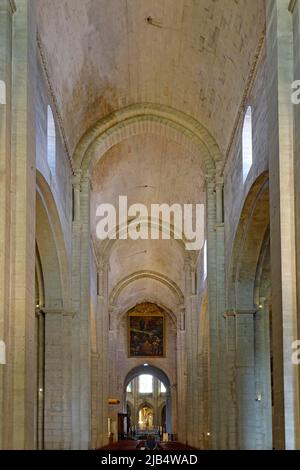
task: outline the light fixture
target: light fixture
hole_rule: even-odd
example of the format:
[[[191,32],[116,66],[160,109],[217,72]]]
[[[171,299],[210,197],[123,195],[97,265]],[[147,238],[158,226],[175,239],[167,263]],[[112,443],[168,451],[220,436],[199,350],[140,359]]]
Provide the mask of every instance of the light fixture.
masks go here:
[[[207,436],[210,437],[211,433],[209,432],[208,431]]]
[[[42,393],[43,393],[43,388],[39,388],[39,392]]]
[[[150,365],[146,363],[145,362],[144,367],[148,367]]]

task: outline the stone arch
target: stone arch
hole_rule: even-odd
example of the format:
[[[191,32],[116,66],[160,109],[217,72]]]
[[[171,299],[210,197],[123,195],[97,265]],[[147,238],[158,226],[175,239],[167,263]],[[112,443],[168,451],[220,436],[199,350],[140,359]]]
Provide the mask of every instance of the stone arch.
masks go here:
[[[118,225],[113,229],[113,233],[109,234],[107,239],[101,242],[100,255],[103,259],[109,259],[110,254],[114,246],[118,241],[121,237],[123,233],[127,231],[130,221],[128,223],[121,227]],[[150,223],[159,230],[160,234],[168,233],[168,229],[162,225],[159,221],[149,217],[146,219],[140,219],[140,225],[150,227]],[[170,226],[170,236],[177,244],[179,249],[185,252],[185,243],[188,241],[183,233],[181,238],[179,238],[179,232],[176,233],[173,225]],[[115,235],[113,240],[112,235]],[[193,256],[192,251],[190,256]]]
[[[129,383],[137,377],[144,374],[151,375],[155,377],[163,383],[167,390],[166,395],[166,424],[167,432],[171,432],[171,411],[172,403],[171,388],[171,384],[168,376],[162,368],[159,368],[149,363],[147,366],[143,365],[138,366],[129,371],[125,378],[124,382],[123,391],[124,394],[123,399],[123,403],[127,404],[126,403],[126,390]]]
[[[82,169],[85,173],[93,165],[93,161],[100,158],[111,147],[128,137],[144,133],[149,133],[161,135],[164,133],[169,137],[189,148],[192,153],[200,154],[205,164],[206,172],[211,173],[215,170],[217,165],[223,160],[219,149],[214,139],[209,133],[198,121],[184,113],[167,106],[156,105],[149,103],[140,103],[142,104],[132,105],[119,110],[113,113],[101,120],[88,131],[82,138],[78,144],[74,154],[75,171]]]
[[[44,279],[45,298],[46,308],[55,309],[61,309],[66,306],[69,291],[68,280],[68,264],[65,246],[64,238],[56,205],[50,188],[45,179],[39,171],[36,172],[36,186],[37,190],[36,205],[36,241],[38,248]]]
[[[37,380],[37,449],[52,449],[56,446],[55,435],[60,435],[64,427],[63,402],[68,393],[63,377],[57,381],[59,370],[70,369],[70,358],[64,353],[70,345],[64,335],[64,327],[71,319],[69,307],[68,264],[63,233],[57,208],[51,190],[43,176],[37,171],[36,178],[36,285],[41,305],[37,305],[36,314],[36,326],[35,330],[36,338]],[[56,385],[55,390],[48,385],[56,379]],[[50,424],[55,415],[55,425]],[[55,357],[52,356],[55,349]]]
[[[255,286],[257,269],[262,248],[266,234],[269,229],[269,191],[268,172],[263,172],[257,179],[252,186],[246,199],[241,215],[235,238],[232,257],[230,282],[231,290],[229,286],[229,303],[234,308],[244,310],[250,310],[254,308]]]
[[[171,386],[170,380],[166,372],[161,368],[159,368],[149,363],[147,366],[143,365],[138,366],[130,370],[127,374],[124,381],[124,387],[126,391],[126,389],[128,385],[132,380],[140,375],[147,374],[152,375],[159,379],[165,386],[168,390]]]
[[[183,146],[189,152],[203,162],[203,173],[205,174],[207,202],[207,233],[208,265],[210,359],[215,363],[218,355],[220,346],[217,342],[217,337],[215,329],[218,322],[217,317],[224,314],[224,273],[222,265],[224,254],[224,231],[222,205],[223,179],[221,173],[223,161],[223,157],[214,139],[200,123],[186,114],[165,106],[144,103],[127,107],[113,113],[98,122],[84,135],[78,144],[74,154],[74,177],[73,181],[74,201],[74,213],[75,229],[73,233],[74,242],[81,246],[80,255],[73,260],[72,271],[80,273],[73,284],[73,294],[76,299],[83,285],[86,286],[89,275],[89,267],[87,262],[89,258],[90,234],[87,230],[83,231],[80,227],[88,227],[90,223],[89,202],[91,188],[90,183],[90,177],[94,166],[110,148],[128,138],[135,135],[145,134],[164,135]],[[211,421],[212,447],[222,447],[218,440],[225,439],[225,431],[219,427],[221,409],[220,404],[220,387],[215,386],[221,379],[223,367],[218,365],[212,372],[212,376],[210,392],[211,400],[209,413]],[[103,309],[103,327],[109,329],[110,316],[107,283],[108,259],[98,259],[100,274],[101,293],[105,294],[100,300],[99,308]],[[80,314],[84,315],[89,307],[89,294],[78,300]],[[194,316],[187,314],[185,329],[192,336]],[[107,370],[108,358],[104,355],[100,367]],[[83,323],[79,326],[83,336],[87,333]],[[185,440],[186,429],[183,424],[181,439]],[[88,436],[89,423],[87,419],[84,424]],[[105,411],[102,415],[104,429],[106,425]],[[191,374],[193,382],[196,370],[192,367]],[[89,368],[85,376],[87,390],[88,382]],[[80,348],[85,350],[84,355],[89,356],[85,345]],[[106,400],[104,391],[101,400]],[[88,399],[85,395],[84,403],[88,403]],[[184,420],[183,411],[179,410]]]
[[[269,306],[265,305],[260,297],[262,285],[267,276],[270,251],[269,179],[268,172],[264,172],[256,179],[247,196],[241,214],[234,243],[231,268],[231,277],[229,281],[229,300],[232,310],[227,313],[227,330],[235,340],[234,375],[230,376],[232,395],[238,404],[236,413],[236,441],[234,445],[241,449],[272,449],[272,436],[271,387],[270,352],[270,338],[269,323],[270,315]],[[249,402],[249,396],[254,398]]]
[[[179,320],[173,311],[172,311],[163,304],[160,302],[156,300],[154,301],[153,299],[143,298],[129,306],[120,314],[118,308],[118,311],[112,313],[118,315],[118,319],[115,319],[117,327],[121,322],[123,318],[127,316],[128,312],[133,309],[137,305],[146,303],[147,304],[154,304],[156,305],[166,313],[171,320],[175,327],[179,327]],[[113,308],[113,306],[110,307]]]
[[[112,291],[110,295],[110,304],[113,305],[117,302],[118,297],[122,291],[125,287],[139,279],[144,278],[149,278],[161,283],[168,287],[168,289],[172,291],[178,299],[179,304],[183,304],[184,300],[184,296],[181,290],[178,285],[166,276],[160,273],[148,270],[144,270],[133,273],[119,281]]]

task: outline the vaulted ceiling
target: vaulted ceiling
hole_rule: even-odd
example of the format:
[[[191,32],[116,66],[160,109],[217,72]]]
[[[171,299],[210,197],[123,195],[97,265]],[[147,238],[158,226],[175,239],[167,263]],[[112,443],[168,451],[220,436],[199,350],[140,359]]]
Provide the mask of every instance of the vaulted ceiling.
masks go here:
[[[48,65],[48,71],[58,104],[70,149],[73,151],[80,138],[88,128],[105,115],[130,104],[145,102],[168,105],[196,118],[213,135],[222,151],[226,149],[264,26],[264,0],[38,0],[38,28],[42,46]]]
[[[167,106],[193,117],[212,135],[222,153],[226,151],[264,28],[264,0],[38,0],[38,28],[41,45],[69,147],[72,153],[86,131],[104,117],[126,106],[144,103]],[[102,202],[117,205],[119,195],[128,195],[128,204],[143,203],[149,208],[151,203],[201,203],[205,201],[205,182],[203,162],[200,155],[195,155],[186,147],[162,132],[155,135],[151,131],[125,137],[106,152],[92,170],[91,229],[98,257],[104,246],[95,239],[96,225],[96,207]],[[184,269],[185,253],[178,241],[122,240],[114,243],[110,252],[109,289],[112,293],[116,286],[133,275],[133,282],[125,283],[119,297],[123,309],[146,300],[161,303],[172,310],[181,300],[171,285],[176,285],[179,291],[184,291]],[[154,273],[169,281],[159,283]]]
[[[118,199],[120,195],[128,196],[128,207],[133,204],[140,203],[146,206],[150,216],[151,210],[150,204],[196,204],[205,203],[205,184],[201,164],[201,159],[187,154],[184,148],[163,136],[145,135],[139,135],[130,138],[115,146],[106,153],[95,167],[92,177],[91,215],[92,227],[92,236],[96,245],[99,243],[96,238],[96,223],[100,220],[95,216],[98,205],[104,202],[112,204],[118,209]],[[147,241],[129,240],[116,242],[111,252],[110,263],[109,284],[112,288],[125,277],[134,273],[145,270],[158,272],[171,279],[183,290],[184,286],[184,250],[178,241],[173,240]]]

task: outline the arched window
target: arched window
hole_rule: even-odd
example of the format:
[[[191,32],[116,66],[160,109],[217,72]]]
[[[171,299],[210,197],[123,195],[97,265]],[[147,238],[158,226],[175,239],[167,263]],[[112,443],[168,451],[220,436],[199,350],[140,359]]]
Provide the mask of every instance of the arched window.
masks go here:
[[[203,251],[203,279],[206,280],[207,278],[207,241],[205,241]]]
[[[139,378],[139,393],[144,394],[149,394],[153,393],[153,376],[149,375],[140,375]]]
[[[47,112],[47,156],[48,164],[50,169],[54,174],[56,167],[56,136],[55,123],[51,107],[49,106],[48,105]]]
[[[160,392],[161,394],[165,394],[167,391],[165,386],[161,381],[160,384]]]
[[[0,81],[0,105],[5,105],[6,103],[6,89],[5,82],[1,80]]]
[[[6,346],[4,342],[5,341],[0,340],[0,365],[5,365],[6,363]]]
[[[252,110],[250,106],[247,109],[244,119],[243,133],[242,140],[243,147],[242,151],[243,163],[243,182],[245,182],[251,168],[253,159],[252,140]]]

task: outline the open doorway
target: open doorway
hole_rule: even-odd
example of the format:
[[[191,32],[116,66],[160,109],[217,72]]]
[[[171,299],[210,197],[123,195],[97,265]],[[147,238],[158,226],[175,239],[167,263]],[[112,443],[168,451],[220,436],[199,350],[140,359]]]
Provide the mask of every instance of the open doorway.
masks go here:
[[[143,366],[143,368],[136,368],[133,373],[128,375],[125,384],[125,395],[124,410],[130,410],[130,418],[129,437],[139,439],[148,435],[154,435],[161,438],[165,432],[171,434],[171,391],[169,381],[166,375],[157,368],[149,366]]]

